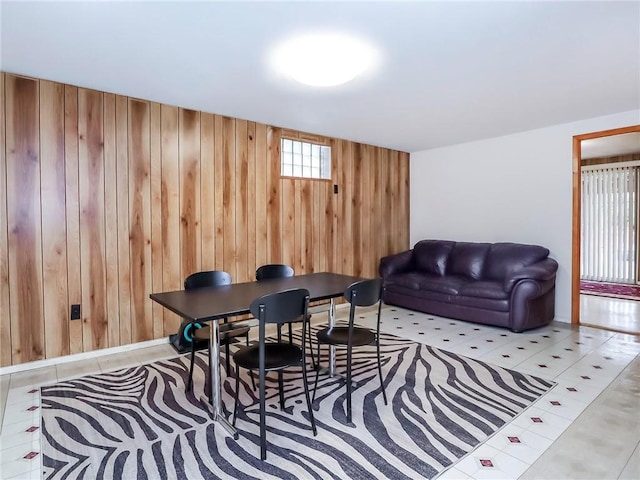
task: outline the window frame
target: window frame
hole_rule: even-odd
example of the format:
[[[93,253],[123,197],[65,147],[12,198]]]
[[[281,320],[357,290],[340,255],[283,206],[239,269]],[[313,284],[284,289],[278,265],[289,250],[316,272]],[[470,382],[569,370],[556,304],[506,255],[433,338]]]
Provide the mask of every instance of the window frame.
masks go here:
[[[333,149],[331,145],[325,142],[312,141],[307,139],[302,139],[284,135],[280,138],[280,178],[287,179],[292,179],[329,182],[333,182]],[[292,142],[292,158],[294,153],[298,153],[301,159],[308,157],[310,161],[307,165],[303,162],[299,165],[303,172],[307,169],[313,170],[313,163],[314,157],[313,153],[315,148],[319,149],[318,156],[318,166],[316,167],[319,172],[322,172],[322,148],[329,148],[329,153],[328,178],[322,177],[295,175],[287,175],[283,173],[285,164],[284,159],[285,152],[284,145],[285,140]],[[295,143],[300,145],[300,152],[296,152]],[[305,155],[305,146],[307,146],[308,155]],[[292,162],[289,164],[292,168],[296,165]]]

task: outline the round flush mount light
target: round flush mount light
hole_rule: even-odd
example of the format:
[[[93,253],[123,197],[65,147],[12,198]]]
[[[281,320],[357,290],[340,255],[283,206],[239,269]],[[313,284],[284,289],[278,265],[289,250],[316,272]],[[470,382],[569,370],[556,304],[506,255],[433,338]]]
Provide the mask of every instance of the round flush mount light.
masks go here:
[[[328,87],[343,84],[350,81],[373,65],[376,57],[374,49],[364,42],[349,36],[338,34],[314,34],[293,38],[276,48],[274,52],[274,63],[279,71],[289,75],[297,81],[307,85],[319,87]]]

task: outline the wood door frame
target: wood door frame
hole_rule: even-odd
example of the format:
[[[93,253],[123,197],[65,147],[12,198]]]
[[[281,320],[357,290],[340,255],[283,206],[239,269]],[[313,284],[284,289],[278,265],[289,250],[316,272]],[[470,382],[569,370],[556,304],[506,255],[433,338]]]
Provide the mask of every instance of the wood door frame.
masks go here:
[[[640,125],[631,126],[589,133],[573,136],[573,165],[572,170],[573,188],[572,192],[573,202],[572,231],[572,257],[571,280],[571,323],[576,325],[580,323],[580,292],[581,224],[581,141],[591,139],[636,132],[640,132]]]

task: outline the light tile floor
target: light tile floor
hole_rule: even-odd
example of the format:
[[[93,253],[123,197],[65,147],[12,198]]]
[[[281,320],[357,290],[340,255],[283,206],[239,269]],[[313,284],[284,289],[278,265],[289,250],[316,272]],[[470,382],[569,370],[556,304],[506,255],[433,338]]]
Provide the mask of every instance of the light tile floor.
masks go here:
[[[626,333],[640,334],[640,299],[635,299],[616,298],[593,295],[580,294],[580,321],[583,325],[599,327]]]
[[[594,478],[605,479],[640,478],[640,338],[583,326],[578,328],[560,323],[519,334],[502,329],[446,319],[393,307],[384,307],[382,327],[384,331],[508,368],[537,375],[558,382],[557,386],[468,455],[440,475],[439,479]],[[111,370],[175,356],[175,351],[167,344],[108,356],[57,365],[0,377],[0,479],[40,479],[39,387],[72,377]],[[374,326],[374,311],[367,311],[358,321],[365,325]],[[338,320],[347,313],[342,308],[338,313]]]

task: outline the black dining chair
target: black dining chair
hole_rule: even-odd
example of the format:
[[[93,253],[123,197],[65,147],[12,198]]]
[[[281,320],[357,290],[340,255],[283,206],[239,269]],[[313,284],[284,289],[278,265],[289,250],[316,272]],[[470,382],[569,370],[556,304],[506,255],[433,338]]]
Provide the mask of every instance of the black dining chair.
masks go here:
[[[185,279],[184,286],[185,290],[197,289],[198,288],[230,285],[232,281],[231,275],[224,271],[214,270],[216,271],[207,271],[197,272],[190,275]],[[220,343],[225,345],[227,376],[230,371],[230,356],[229,345],[232,339],[244,336],[246,339],[246,344],[249,345],[249,327],[244,325],[236,325],[230,324],[225,316],[224,323],[219,327],[220,337]],[[186,388],[187,392],[192,390],[196,347],[196,342],[206,342],[208,351],[208,361],[211,362],[210,327],[209,325],[205,325],[195,328],[193,322],[191,328],[192,336],[189,375],[188,382]]]
[[[351,396],[353,387],[351,379],[352,375],[352,347],[371,345],[376,345],[378,370],[384,402],[387,406],[387,399],[382,374],[379,339],[380,335],[380,321],[381,315],[382,279],[361,280],[352,284],[345,290],[344,297],[350,304],[348,325],[339,325],[325,328],[316,333],[318,346],[317,357],[320,362],[320,344],[347,348],[346,382],[347,396],[347,421],[351,422],[352,417],[351,408]],[[376,304],[378,303],[376,331],[353,325],[357,307],[368,307]],[[320,368],[317,368],[314,385],[313,402],[315,399]]]
[[[307,375],[306,358],[306,332],[309,327],[308,307],[309,301],[309,292],[305,289],[291,289],[262,296],[254,300],[250,306],[250,310],[259,323],[259,343],[241,348],[232,355],[236,366],[250,370],[259,370],[259,397],[260,439],[261,459],[266,460],[265,401],[266,395],[266,372],[274,371],[278,373],[278,380],[280,407],[284,410],[284,393],[283,370],[292,367],[302,367],[303,384],[312,431],[315,437],[317,432],[311,404]],[[282,341],[280,327],[275,341],[268,341],[266,334],[266,325],[275,323],[278,327],[288,323],[300,321],[301,317],[303,325],[303,333],[301,337],[301,346]],[[238,414],[239,396],[239,374],[236,378],[233,426],[235,426]]]
[[[295,271],[291,266],[283,264],[267,264],[259,267],[256,271],[256,280],[259,281],[267,279],[272,279],[293,277],[295,275]]]
[[[293,277],[295,273],[294,269],[290,266],[285,264],[267,264],[259,267],[256,271],[256,280],[259,281],[263,280]],[[313,353],[313,347],[311,333],[311,329],[308,330],[309,340],[309,346],[312,363],[314,370],[316,369],[316,362]],[[289,323],[288,328],[289,341],[292,343],[293,332],[291,323]],[[309,321],[311,316],[309,313]]]

